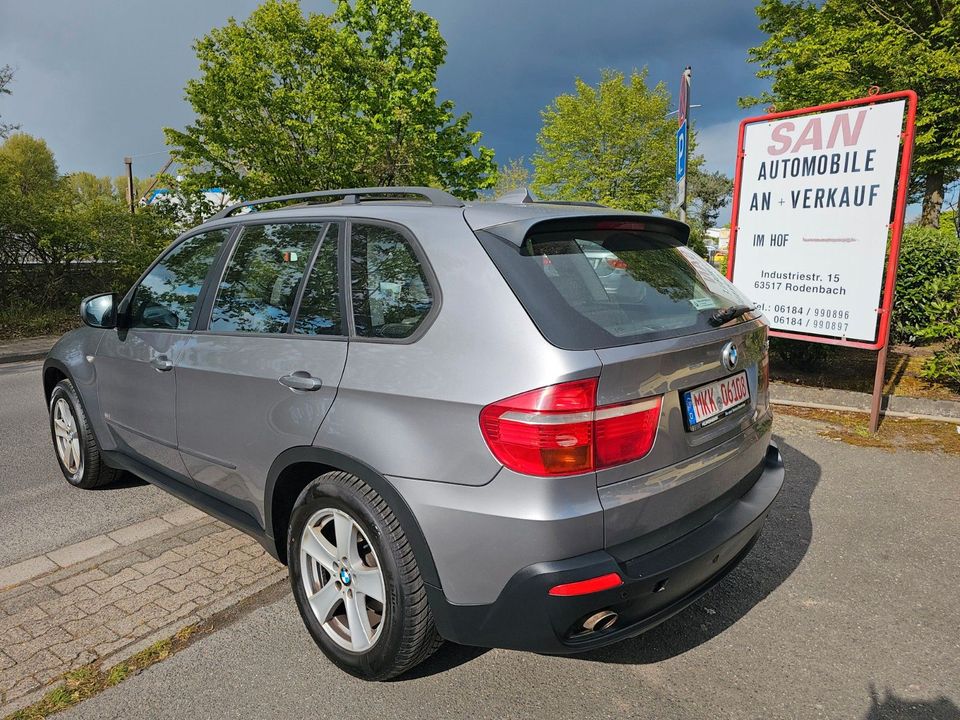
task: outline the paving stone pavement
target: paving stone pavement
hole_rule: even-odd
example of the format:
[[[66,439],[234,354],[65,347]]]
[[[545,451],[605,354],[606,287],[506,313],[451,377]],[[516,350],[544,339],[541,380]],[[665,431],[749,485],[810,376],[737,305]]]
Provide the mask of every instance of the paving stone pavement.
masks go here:
[[[113,549],[81,563],[46,574],[0,592],[0,717],[26,703],[67,671],[114,656],[174,632],[236,602],[285,577],[287,569],[270,557],[254,539],[208,516],[132,544]]]

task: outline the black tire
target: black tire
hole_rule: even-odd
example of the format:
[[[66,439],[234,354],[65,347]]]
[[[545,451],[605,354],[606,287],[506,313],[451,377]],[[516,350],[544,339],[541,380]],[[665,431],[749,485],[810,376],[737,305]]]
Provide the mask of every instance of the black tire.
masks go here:
[[[429,657],[442,643],[434,624],[425,589],[413,552],[395,516],[385,501],[371,488],[357,477],[345,472],[329,472],[317,478],[302,491],[292,513],[287,540],[289,573],[293,591],[302,619],[316,643],[331,661],[346,672],[363,679],[381,681],[395,677],[409,670]],[[354,652],[339,646],[326,632],[308,602],[301,564],[301,540],[306,523],[318,512],[327,509],[339,510],[358,524],[376,553],[384,580],[385,598],[380,635],[366,652]]]
[[[99,445],[93,432],[89,421],[75,388],[70,380],[64,379],[59,382],[52,391],[48,408],[49,422],[55,455],[61,470],[68,483],[82,489],[91,489],[101,487],[117,480],[122,472],[106,465],[102,459]],[[79,441],[80,459],[79,466],[73,472],[64,463],[57,448],[58,442],[54,422],[56,405],[61,400],[65,401],[72,413],[76,432]]]

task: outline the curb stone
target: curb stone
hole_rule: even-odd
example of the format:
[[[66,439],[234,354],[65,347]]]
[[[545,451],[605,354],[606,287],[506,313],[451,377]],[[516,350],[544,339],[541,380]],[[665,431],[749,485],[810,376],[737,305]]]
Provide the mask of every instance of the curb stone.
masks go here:
[[[272,587],[285,584],[288,577],[285,567],[266,578],[211,605],[201,609],[193,615],[181,619],[157,630],[141,640],[98,658],[96,662],[103,668],[107,668],[131,657],[160,641],[171,637],[184,628],[194,624],[203,622],[248,598],[268,590]],[[38,701],[56,685],[56,681],[50,684],[45,685],[4,705],[0,705],[0,711],[6,715],[14,713]]]
[[[824,409],[863,412],[869,412],[872,398],[869,393],[811,387],[779,382],[770,382],[771,403]],[[895,417],[910,417],[940,421],[960,423],[960,402],[948,400],[937,400],[899,396],[884,396],[882,404],[883,413]]]
[[[191,506],[185,505],[161,516],[147,519],[34,557],[25,559],[0,569],[0,592],[25,582],[33,580],[49,572],[75,565],[119,547],[127,546],[154,536],[174,528],[186,525],[208,517],[205,513]]]
[[[0,343],[0,364],[20,362],[43,359],[61,336],[40,336]]]

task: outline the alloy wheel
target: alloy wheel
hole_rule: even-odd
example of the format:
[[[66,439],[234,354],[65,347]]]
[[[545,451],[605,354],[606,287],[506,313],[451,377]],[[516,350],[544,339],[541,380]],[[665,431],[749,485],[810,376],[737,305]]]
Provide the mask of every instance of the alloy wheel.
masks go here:
[[[358,523],[343,511],[332,508],[325,508],[314,513],[305,525],[301,535],[300,554],[302,580],[308,602],[315,616],[329,637],[343,649],[360,653],[369,650],[379,639],[385,620],[385,583],[381,565],[373,546]]]
[[[55,401],[53,408],[53,428],[57,453],[60,460],[64,467],[70,475],[75,477],[81,475],[83,471],[83,457],[77,420],[70,405],[65,398],[61,397]]]

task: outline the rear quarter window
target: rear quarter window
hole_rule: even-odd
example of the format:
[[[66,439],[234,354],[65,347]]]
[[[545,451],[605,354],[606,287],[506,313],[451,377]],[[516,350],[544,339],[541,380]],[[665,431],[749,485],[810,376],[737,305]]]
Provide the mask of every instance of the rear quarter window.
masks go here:
[[[684,245],[683,240],[656,223],[586,219],[574,222],[567,220],[538,223],[527,235],[519,246],[488,231],[477,232],[483,245],[544,336],[553,344],[566,349],[597,349],[696,333],[712,329],[709,319],[718,309],[750,302],[704,260]]]
[[[399,231],[388,227],[358,222],[353,224],[351,236],[351,286],[355,331],[358,337],[393,339],[399,340],[411,337],[424,321],[434,304],[433,292],[424,269],[410,244]]]

